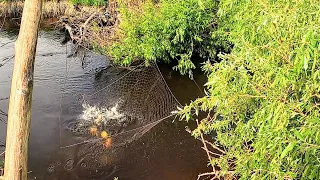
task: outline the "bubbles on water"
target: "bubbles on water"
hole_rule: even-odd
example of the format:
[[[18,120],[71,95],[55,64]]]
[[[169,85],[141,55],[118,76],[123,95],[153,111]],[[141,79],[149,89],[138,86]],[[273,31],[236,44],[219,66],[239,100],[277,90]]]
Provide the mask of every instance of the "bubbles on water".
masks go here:
[[[73,170],[73,168],[74,160],[72,159],[68,159],[66,162],[65,167],[64,165],[64,169],[68,170],[69,171]]]
[[[49,173],[53,173],[55,168],[55,165],[54,164],[50,164],[48,168],[47,169],[48,174]]]
[[[86,168],[87,167],[86,163],[81,163],[80,166],[82,168]]]

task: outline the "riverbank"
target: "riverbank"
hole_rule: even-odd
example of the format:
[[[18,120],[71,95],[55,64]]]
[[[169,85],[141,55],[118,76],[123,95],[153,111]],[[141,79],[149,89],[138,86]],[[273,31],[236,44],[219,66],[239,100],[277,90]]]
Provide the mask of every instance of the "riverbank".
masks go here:
[[[113,32],[113,27],[117,18],[116,7],[117,6],[115,1],[110,1],[105,5],[98,6],[80,5],[75,5],[70,1],[65,0],[61,1],[44,1],[43,5],[42,14],[41,24],[40,25],[42,29],[49,28],[53,29],[64,30],[69,33],[70,39],[79,45],[91,48],[94,40],[107,34]],[[23,9],[23,1],[16,1],[8,2],[4,1],[0,3],[0,29],[4,29],[19,28]]]
[[[71,2],[67,1],[62,1],[58,2],[52,1],[45,1],[43,4],[43,12],[42,17],[45,18],[49,18],[62,16],[67,15],[71,15],[76,11],[74,6]],[[10,2],[2,1],[4,2],[0,2],[0,17],[3,18],[20,18],[22,14],[24,1],[16,1]]]
[[[81,15],[88,14],[91,12],[96,11],[99,7],[86,7],[76,8],[71,2],[67,1],[62,1],[58,2],[52,1],[45,1],[43,5],[42,14],[41,27],[55,28],[59,23],[60,19],[65,18],[73,17]],[[8,2],[2,1],[4,2],[0,2],[0,29],[18,28],[20,24],[23,8],[23,1],[18,1]]]
[[[62,0],[60,1],[45,1],[43,2],[42,13],[42,18],[51,18],[55,17],[58,18],[62,16],[74,16],[79,15],[79,12],[86,13],[91,13],[102,9],[107,5],[95,6],[86,5],[74,4],[73,2],[66,0]],[[0,18],[20,18],[22,14],[24,1],[0,1]]]

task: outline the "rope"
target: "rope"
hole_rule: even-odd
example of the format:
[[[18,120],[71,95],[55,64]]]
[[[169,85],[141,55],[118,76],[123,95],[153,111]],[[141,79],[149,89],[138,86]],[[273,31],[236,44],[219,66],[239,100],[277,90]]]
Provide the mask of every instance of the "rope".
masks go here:
[[[0,156],[3,156],[1,155],[5,154],[6,151],[2,151],[4,152],[0,153]]]
[[[66,43],[66,54],[65,63],[66,61],[65,70],[65,77],[62,89],[61,90],[60,104],[59,119],[59,127],[60,125],[59,132],[59,147],[61,146],[61,142],[62,132],[61,128],[62,122],[61,117],[62,109],[62,105],[64,98],[64,92],[66,89],[66,82],[67,84],[69,70],[68,69],[68,59],[67,59],[68,57],[67,52],[68,54],[68,49],[67,49],[68,47]]]
[[[166,86],[170,93],[178,104],[181,106],[179,107],[184,107],[182,105],[177,99],[167,84],[159,68],[157,64],[155,62],[155,65],[162,79],[165,83]]]
[[[201,92],[203,96],[206,96],[198,84],[193,78],[192,80],[195,84],[199,90],[200,92],[200,94]]]

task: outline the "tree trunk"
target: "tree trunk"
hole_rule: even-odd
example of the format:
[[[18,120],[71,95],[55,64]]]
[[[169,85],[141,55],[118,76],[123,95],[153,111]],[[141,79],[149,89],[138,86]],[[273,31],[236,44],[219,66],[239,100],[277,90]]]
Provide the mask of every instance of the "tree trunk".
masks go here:
[[[4,178],[7,180],[27,180],[28,149],[28,145],[30,130],[31,107],[32,101],[33,82],[34,64],[35,55],[38,36],[38,32],[41,14],[42,4],[42,0],[25,0],[19,36],[15,44],[15,52],[14,69],[12,79],[10,99],[8,115],[7,135],[6,144]]]

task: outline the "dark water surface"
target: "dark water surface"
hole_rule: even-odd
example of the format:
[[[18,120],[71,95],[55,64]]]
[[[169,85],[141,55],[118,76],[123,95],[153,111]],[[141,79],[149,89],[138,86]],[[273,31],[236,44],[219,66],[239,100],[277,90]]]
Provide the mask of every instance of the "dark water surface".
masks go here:
[[[206,171],[207,158],[201,148],[201,143],[191,137],[185,130],[185,126],[190,125],[183,122],[176,122],[172,123],[172,119],[164,120],[145,134],[139,139],[121,148],[102,154],[94,154],[95,158],[105,162],[95,169],[86,167],[92,165],[80,163],[86,158],[76,146],[69,148],[61,149],[62,142],[67,142],[71,139],[78,139],[71,133],[64,133],[65,129],[61,128],[61,122],[76,119],[83,111],[82,104],[79,100],[83,95],[95,92],[96,73],[110,64],[104,57],[93,53],[79,54],[75,57],[68,57],[72,50],[72,44],[61,45],[64,36],[54,31],[41,31],[38,43],[35,68],[33,103],[29,155],[29,179],[59,180],[94,179],[112,179],[117,176],[121,180],[187,180],[196,179],[198,174]],[[14,41],[16,37],[16,32],[2,31],[0,35],[0,110],[7,112],[8,108],[8,100],[13,67]],[[191,100],[203,95],[195,83],[186,77],[181,76],[163,64],[160,68],[170,88],[181,104],[187,103]],[[0,121],[0,141],[5,142],[6,124]],[[201,86],[206,80],[203,76],[195,74],[195,79]],[[91,146],[87,149],[93,151],[95,147]],[[0,114],[0,118],[5,119],[7,118]],[[5,150],[0,147],[0,154]],[[112,72],[107,75],[112,77]],[[83,58],[87,63],[83,63]]]

